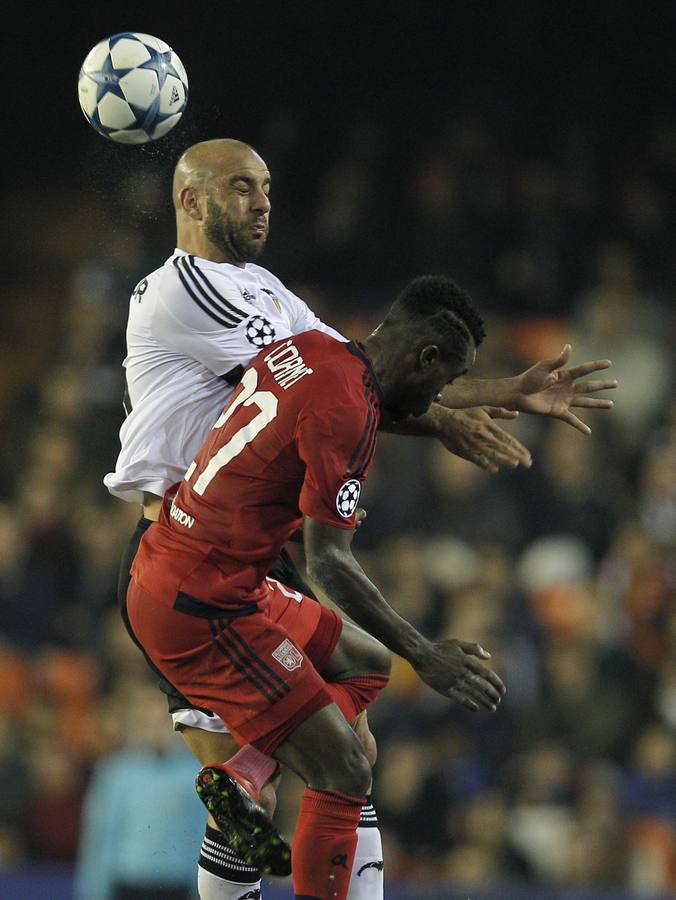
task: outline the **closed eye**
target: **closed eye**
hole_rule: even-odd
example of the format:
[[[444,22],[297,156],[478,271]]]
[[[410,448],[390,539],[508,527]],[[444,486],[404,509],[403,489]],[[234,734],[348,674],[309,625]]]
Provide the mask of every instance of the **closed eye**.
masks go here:
[[[239,194],[247,194],[251,189],[256,187],[257,183],[255,179],[248,176],[239,175],[233,177],[230,181],[230,186],[236,190]],[[268,178],[262,182],[261,186],[266,196],[269,196],[270,188],[270,179]]]

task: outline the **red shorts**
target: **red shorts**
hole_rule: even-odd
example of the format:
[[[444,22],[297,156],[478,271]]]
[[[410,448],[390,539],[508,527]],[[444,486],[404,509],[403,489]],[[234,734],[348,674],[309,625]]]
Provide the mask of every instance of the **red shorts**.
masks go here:
[[[178,609],[169,607],[150,596],[132,579],[127,594],[127,612],[135,635],[154,664],[171,684],[196,706],[210,709],[222,719],[240,744],[252,744],[269,755],[307,718],[333,701],[319,672],[328,662],[342,632],[342,621],[333,611],[271,579],[267,579],[268,595],[261,608],[249,614],[238,616],[188,598]]]

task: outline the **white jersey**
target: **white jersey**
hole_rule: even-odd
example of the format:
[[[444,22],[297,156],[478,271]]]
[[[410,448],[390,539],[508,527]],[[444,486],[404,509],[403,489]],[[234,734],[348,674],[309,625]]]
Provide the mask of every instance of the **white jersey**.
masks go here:
[[[106,475],[103,481],[113,495],[131,502],[142,502],[144,491],[160,496],[172,485],[181,480],[239,380],[243,370],[263,347],[277,340],[316,328],[342,341],[347,339],[320,321],[305,304],[266,269],[251,263],[242,268],[226,263],[216,263],[176,250],[173,256],[139,283],[131,296],[127,335],[127,356],[124,362],[127,385],[127,417],[120,430],[121,449],[114,472]]]

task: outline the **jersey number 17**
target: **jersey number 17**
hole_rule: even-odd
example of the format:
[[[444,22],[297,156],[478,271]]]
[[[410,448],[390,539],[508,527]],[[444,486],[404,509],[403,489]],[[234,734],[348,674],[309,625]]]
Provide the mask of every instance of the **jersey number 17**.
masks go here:
[[[260,411],[253,419],[235,433],[211,458],[193,485],[193,489],[198,495],[202,495],[218,472],[243,450],[277,415],[278,399],[271,391],[257,391],[258,375],[256,369],[250,368],[245,373],[240,384],[241,390],[224,411],[214,425],[212,430],[220,428],[227,422],[239,407],[256,405]],[[183,477],[188,482],[196,470],[197,464],[194,460]]]

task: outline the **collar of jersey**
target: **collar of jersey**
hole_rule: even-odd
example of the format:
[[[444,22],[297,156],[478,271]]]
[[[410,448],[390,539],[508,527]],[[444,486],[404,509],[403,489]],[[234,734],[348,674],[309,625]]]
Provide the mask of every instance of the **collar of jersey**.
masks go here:
[[[170,263],[178,256],[192,256],[195,262],[198,263],[200,268],[209,268],[215,271],[222,271],[224,267],[233,268],[240,272],[248,271],[249,264],[247,262],[243,268],[227,262],[220,263],[208,260],[175,247],[174,254],[165,262]]]
[[[381,405],[384,405],[384,395],[378,379],[369,358],[364,351],[363,345],[360,342],[350,341],[344,344],[348,351],[361,360],[368,372]]]

